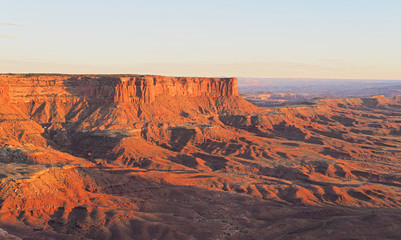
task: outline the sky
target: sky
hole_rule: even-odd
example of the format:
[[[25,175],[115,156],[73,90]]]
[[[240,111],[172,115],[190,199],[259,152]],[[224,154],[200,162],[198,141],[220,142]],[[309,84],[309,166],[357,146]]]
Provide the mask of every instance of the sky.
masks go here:
[[[335,78],[358,79],[401,79],[401,1],[397,0],[211,0],[149,0],[145,1],[127,0],[70,0],[66,1],[42,0],[0,0],[0,73],[38,72],[43,73],[126,73],[183,76],[224,76],[274,78]]]

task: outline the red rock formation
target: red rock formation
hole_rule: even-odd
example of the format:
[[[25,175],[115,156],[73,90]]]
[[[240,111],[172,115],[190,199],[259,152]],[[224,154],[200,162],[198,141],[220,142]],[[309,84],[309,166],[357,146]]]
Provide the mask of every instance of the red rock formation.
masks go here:
[[[235,78],[197,78],[153,76],[105,76],[53,75],[35,75],[31,76],[17,75],[0,75],[0,82],[2,85],[9,86],[11,98],[14,102],[21,102],[59,99],[66,101],[81,99],[85,99],[89,102],[97,102],[150,103],[154,102],[157,96],[181,96],[198,97],[205,96],[210,97],[233,96],[238,96],[237,81]]]
[[[173,96],[187,96],[194,97],[207,96],[211,97],[230,96],[238,96],[237,80],[233,78],[220,79],[216,78],[180,78],[156,76],[145,76],[141,77],[121,78],[121,82],[117,83],[114,100],[120,102],[138,102],[149,103],[154,102],[156,97],[160,95]]]
[[[9,89],[8,85],[0,85],[0,104],[8,104],[10,102]]]
[[[401,95],[396,95],[394,98],[394,99],[397,103],[401,103]]]
[[[118,76],[76,75],[0,75],[0,228],[22,238],[39,239],[270,239],[282,238],[321,239],[330,235],[333,239],[348,238],[380,238],[395,239],[401,235],[400,213],[401,209],[401,140],[401,98],[389,99],[380,96],[368,98],[326,99],[306,105],[265,109],[256,108],[237,95],[236,79],[189,78],[125,75]]]
[[[41,124],[67,122],[79,122],[82,128],[112,128],[131,127],[142,119],[148,121],[152,121],[163,116],[164,120],[182,118],[178,114],[183,111],[182,106],[186,106],[187,111],[191,111],[195,114],[201,114],[201,112],[219,112],[247,111],[253,107],[253,111],[261,111],[238,96],[237,82],[236,78],[196,78],[174,77],[129,75],[42,75],[37,75],[0,75],[0,84],[8,87],[10,97],[8,101]],[[187,118],[180,121],[187,121]]]

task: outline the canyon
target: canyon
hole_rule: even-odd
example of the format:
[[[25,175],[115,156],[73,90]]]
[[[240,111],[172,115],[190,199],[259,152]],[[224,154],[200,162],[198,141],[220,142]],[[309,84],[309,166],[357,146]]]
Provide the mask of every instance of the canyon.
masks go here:
[[[365,97],[309,100],[308,104],[260,108],[243,99],[238,92],[237,78],[199,78],[129,75],[0,74],[0,233],[12,239],[314,239],[395,239],[401,235],[401,96],[387,97],[381,95]]]

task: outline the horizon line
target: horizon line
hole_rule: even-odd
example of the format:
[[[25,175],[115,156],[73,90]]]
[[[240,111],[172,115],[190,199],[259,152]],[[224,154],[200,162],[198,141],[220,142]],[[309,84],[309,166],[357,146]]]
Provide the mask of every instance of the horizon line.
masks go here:
[[[401,79],[389,79],[367,78],[342,78],[320,77],[258,77],[236,76],[193,76],[175,75],[171,75],[139,73],[73,73],[51,72],[0,72],[0,75],[101,75],[108,76],[112,75],[116,76],[121,75],[146,76],[154,76],[177,77],[185,77],[189,78],[194,77],[217,78],[234,78],[262,80],[264,79],[268,80],[279,79],[286,79],[291,80],[289,79],[306,80],[357,80],[374,81],[401,81]]]

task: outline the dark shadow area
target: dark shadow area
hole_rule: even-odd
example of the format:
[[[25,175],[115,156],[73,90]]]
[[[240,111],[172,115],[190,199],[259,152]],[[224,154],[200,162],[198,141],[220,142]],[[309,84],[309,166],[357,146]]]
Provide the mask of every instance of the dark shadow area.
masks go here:
[[[223,169],[227,166],[228,160],[224,157],[212,155],[201,153],[193,153],[192,156],[199,158],[205,161],[205,165],[211,168],[212,170],[217,171]]]

